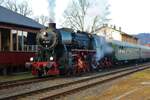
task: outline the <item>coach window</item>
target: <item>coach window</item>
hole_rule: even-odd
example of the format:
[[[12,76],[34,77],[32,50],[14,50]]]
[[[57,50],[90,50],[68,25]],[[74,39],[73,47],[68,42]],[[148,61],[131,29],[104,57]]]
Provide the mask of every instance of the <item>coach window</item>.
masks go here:
[[[22,51],[22,31],[18,31],[18,50],[21,51]]]
[[[17,44],[18,40],[17,35],[17,30],[11,30],[12,38],[12,42],[13,40],[12,45],[12,49],[13,51],[17,51],[18,50],[17,47],[18,49]]]
[[[27,32],[22,31],[18,31],[18,50],[20,51],[24,51],[26,49],[27,39]]]
[[[27,51],[28,47],[27,42],[27,34],[29,34],[25,31],[24,30],[22,36],[23,34],[23,42],[22,40],[23,44],[22,42],[23,46],[23,49],[21,50],[26,51]]]
[[[7,51],[11,50],[10,47],[11,49],[10,42],[10,34],[11,36],[10,31],[9,29],[1,29],[1,50],[3,51]]]
[[[36,51],[37,48],[36,43],[36,33],[28,32],[27,37],[27,47],[28,45],[27,51]]]
[[[1,50],[1,28],[0,30],[0,52]]]

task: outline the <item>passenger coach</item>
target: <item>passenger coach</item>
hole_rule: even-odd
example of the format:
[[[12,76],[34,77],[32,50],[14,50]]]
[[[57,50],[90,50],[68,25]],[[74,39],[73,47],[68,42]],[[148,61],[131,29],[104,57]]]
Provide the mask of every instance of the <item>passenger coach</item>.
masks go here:
[[[0,74],[7,74],[13,72],[25,71],[25,62],[29,61],[29,60],[32,55],[32,57],[34,56],[37,49],[36,40],[36,36],[37,34],[43,26],[31,19],[23,16],[19,14],[9,10],[1,6],[0,7]]]

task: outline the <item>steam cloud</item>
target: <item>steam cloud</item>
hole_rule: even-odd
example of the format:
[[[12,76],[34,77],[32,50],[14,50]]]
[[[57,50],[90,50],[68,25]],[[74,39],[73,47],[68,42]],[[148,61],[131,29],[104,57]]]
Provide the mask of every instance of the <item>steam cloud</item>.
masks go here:
[[[56,0],[48,0],[49,6],[50,18],[50,22],[55,22],[55,12],[56,4]]]

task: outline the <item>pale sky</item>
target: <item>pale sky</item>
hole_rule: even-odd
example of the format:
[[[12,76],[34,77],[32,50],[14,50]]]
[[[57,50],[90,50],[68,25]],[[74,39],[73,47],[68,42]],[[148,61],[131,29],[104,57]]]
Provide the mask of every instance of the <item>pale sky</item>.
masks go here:
[[[128,33],[131,34],[135,34],[143,32],[147,32],[150,33],[150,12],[149,14],[150,8],[150,0],[109,0],[110,2],[111,8],[110,6],[111,15],[110,15],[112,19],[111,23],[118,25],[116,26],[121,26],[123,31]]]
[[[150,0],[109,0],[110,8],[110,17],[112,20],[111,19],[110,24],[114,25],[115,23],[116,27],[121,27],[123,31],[129,34],[135,34],[139,33],[146,32],[150,33],[150,12],[149,14],[150,6]],[[48,8],[48,1],[46,0],[30,0],[34,14],[34,16],[41,15],[41,14],[45,15],[49,15]],[[59,26],[58,22],[59,23],[63,17],[62,18],[62,14],[64,10],[67,6],[69,0],[56,0],[56,5],[55,12],[57,12],[55,16],[56,22],[58,25]]]

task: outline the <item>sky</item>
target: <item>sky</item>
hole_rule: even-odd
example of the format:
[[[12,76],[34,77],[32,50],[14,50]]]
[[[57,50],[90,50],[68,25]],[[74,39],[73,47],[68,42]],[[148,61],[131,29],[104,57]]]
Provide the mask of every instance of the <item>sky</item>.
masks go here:
[[[33,12],[33,16],[38,16],[42,15],[49,16],[50,12],[48,9],[49,9],[49,7],[48,0],[29,0],[30,3],[32,7]],[[59,24],[61,20],[62,18],[63,20],[63,16],[62,15],[67,6],[69,2],[69,0],[56,0],[55,5],[57,6],[54,8],[54,12],[58,12],[56,13],[55,14],[55,22],[56,22],[58,27],[61,25]],[[52,1],[54,0],[50,0]]]
[[[111,15],[110,15],[112,20],[111,22],[112,24],[116,24],[116,26],[121,26],[123,31],[128,33],[131,34],[144,33],[142,32],[149,33],[150,33],[150,14],[149,12],[150,8],[149,3],[150,5],[150,0],[109,0],[110,6],[111,4],[110,9]]]
[[[150,5],[150,0],[109,0],[110,9],[109,7],[110,14],[109,16],[111,19],[112,20],[108,23],[111,25],[116,25],[117,28],[121,27],[123,32],[125,32],[129,34],[136,34],[145,32],[146,33],[150,33],[150,15],[149,10],[150,8],[149,3]],[[42,14],[47,16],[49,15],[48,4],[48,0],[30,0],[34,14],[34,16],[37,16]],[[63,17],[62,16],[64,9],[66,9],[66,8],[68,4],[69,0],[56,0],[56,6],[54,10],[58,13],[55,13],[55,19],[58,27],[59,25],[60,27],[59,23]],[[93,11],[94,13],[94,10]]]

